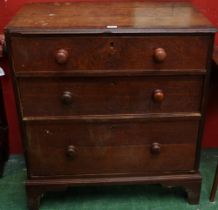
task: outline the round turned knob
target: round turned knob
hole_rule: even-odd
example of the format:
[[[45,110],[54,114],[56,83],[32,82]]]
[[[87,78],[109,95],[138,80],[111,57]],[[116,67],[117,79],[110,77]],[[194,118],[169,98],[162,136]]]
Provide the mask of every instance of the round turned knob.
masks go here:
[[[76,149],[75,146],[71,145],[69,145],[66,152],[67,152],[67,156],[70,158],[71,158],[75,157],[76,153]]]
[[[64,49],[60,49],[56,52],[55,56],[56,62],[59,64],[65,64],[67,62],[69,55],[68,51]]]
[[[151,147],[151,153],[154,154],[159,154],[160,152],[160,148],[161,150],[160,145],[159,143],[153,143]]]
[[[65,91],[62,96],[61,99],[62,103],[66,105],[72,104],[73,99],[72,94],[71,92],[67,91]]]
[[[158,89],[154,91],[153,94],[153,98],[154,102],[160,103],[163,102],[164,98],[165,100],[165,95],[163,91],[160,89]]]
[[[162,62],[166,59],[167,55],[166,51],[164,50],[166,49],[161,48],[157,48],[156,50],[155,48],[154,54],[154,58],[156,62]]]

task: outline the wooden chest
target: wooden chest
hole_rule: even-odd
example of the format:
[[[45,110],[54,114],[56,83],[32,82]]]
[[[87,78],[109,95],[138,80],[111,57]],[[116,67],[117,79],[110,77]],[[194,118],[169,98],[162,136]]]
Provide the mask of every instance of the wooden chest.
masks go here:
[[[11,66],[13,71],[17,102],[28,170],[28,178],[26,182],[29,210],[38,210],[41,195],[47,191],[64,189],[70,186],[83,185],[133,184],[158,183],[168,186],[182,186],[187,191],[189,203],[195,204],[199,201],[201,182],[201,177],[198,170],[201,142],[202,138],[210,63],[215,29],[201,14],[188,3],[163,3],[151,1],[136,2],[60,3],[38,3],[25,5],[10,23],[6,29],[6,37],[11,59]]]

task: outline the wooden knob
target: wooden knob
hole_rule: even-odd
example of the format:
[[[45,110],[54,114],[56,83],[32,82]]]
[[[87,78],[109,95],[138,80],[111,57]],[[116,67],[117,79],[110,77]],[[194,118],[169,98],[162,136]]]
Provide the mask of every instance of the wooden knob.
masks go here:
[[[155,48],[154,54],[154,58],[156,62],[162,62],[166,59],[167,55],[166,51],[164,50],[166,49],[161,48],[157,48],[156,50]]]
[[[71,158],[75,157],[76,153],[76,149],[75,146],[71,145],[69,145],[66,152],[68,157]]]
[[[152,144],[151,149],[151,153],[154,154],[159,154],[161,149],[160,144],[155,142],[155,143]]]
[[[154,91],[153,94],[153,98],[154,102],[160,103],[164,101],[165,97],[165,96],[164,92],[160,89],[158,89]]]
[[[73,97],[71,92],[67,91],[65,91],[61,97],[61,100],[63,104],[68,105],[72,104],[73,101]]]
[[[68,51],[64,49],[60,49],[56,52],[55,56],[56,62],[59,64],[65,64],[67,62],[69,55]]]

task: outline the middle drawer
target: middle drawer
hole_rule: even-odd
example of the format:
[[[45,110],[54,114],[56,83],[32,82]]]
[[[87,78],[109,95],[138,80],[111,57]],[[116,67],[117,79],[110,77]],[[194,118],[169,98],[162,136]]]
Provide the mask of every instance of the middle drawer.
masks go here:
[[[18,78],[19,94],[23,116],[59,116],[82,115],[126,114],[154,113],[183,112],[199,112],[200,108],[202,85],[203,87],[203,77],[199,76],[168,77],[162,76],[160,77],[113,77],[107,78],[103,77],[99,78],[69,78],[65,77],[61,78]]]

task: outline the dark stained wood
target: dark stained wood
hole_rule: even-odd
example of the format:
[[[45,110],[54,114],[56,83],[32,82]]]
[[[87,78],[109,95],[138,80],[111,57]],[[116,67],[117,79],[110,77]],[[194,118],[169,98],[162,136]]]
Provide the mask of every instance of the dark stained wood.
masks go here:
[[[120,71],[110,70],[105,71],[99,70],[95,70],[89,71],[91,70],[86,70],[80,71],[82,70],[64,71],[62,72],[58,71],[54,72],[48,71],[30,71],[14,72],[16,75],[16,77],[23,78],[44,77],[85,77],[106,77],[117,76],[121,77],[142,76],[155,76],[153,75],[160,76],[177,76],[175,75],[183,76],[204,75],[207,73],[207,69],[185,69],[181,70],[175,69],[162,69],[158,71],[154,69],[146,69],[136,70],[129,69]]]
[[[106,185],[117,184],[121,185],[132,184],[149,184],[160,183],[164,186],[169,187],[173,187],[182,186],[187,193],[188,199],[191,204],[196,204],[199,202],[199,198],[201,186],[201,176],[197,173],[198,174],[179,175],[149,176],[124,177],[120,178],[121,177],[94,178],[85,178],[65,179],[64,181],[60,179],[56,179],[48,180],[50,179],[38,180],[26,180],[26,188],[28,200],[28,205],[29,209],[33,210],[37,210],[39,207],[39,203],[41,198],[46,192],[51,191],[60,191],[65,190],[69,187],[85,185],[86,186],[91,185],[89,186],[96,185]]]
[[[210,195],[210,198],[209,198],[211,202],[214,202],[216,194],[218,183],[218,163],[217,166],[214,178],[213,184]]]
[[[131,71],[145,69],[153,69],[158,72],[167,69],[178,69],[182,70],[187,69],[205,69],[207,61],[208,45],[210,41],[210,37],[203,35],[176,35],[160,36],[156,35],[152,36],[101,36],[45,36],[41,37],[23,36],[22,37],[18,36],[12,37],[12,46],[13,65],[15,68],[16,72],[35,71],[63,72],[68,71],[105,70],[103,71],[113,70],[113,72],[128,70]],[[156,49],[161,47],[166,51],[167,56],[163,62],[157,62],[155,58]],[[64,56],[58,59],[64,59],[64,63],[57,63],[57,55]]]
[[[77,148],[73,145],[69,145],[67,148],[66,154],[69,159],[74,159],[76,156],[77,152]]]
[[[30,158],[29,160],[30,164],[31,176],[45,176],[72,175],[79,176],[85,174],[90,176],[94,174],[96,177],[100,174],[114,175],[119,174],[128,174],[133,175],[140,172],[145,175],[154,174],[164,174],[164,171],[171,171],[172,169],[175,171],[192,171],[194,164],[195,144],[178,144],[162,145],[160,155],[154,154],[150,151],[151,145],[128,146],[104,147],[75,147],[75,153],[76,153],[74,158],[69,157],[68,150],[69,144],[65,143],[60,149],[52,146],[42,147],[31,142],[31,146],[35,145],[36,147],[30,150],[28,154]],[[52,153],[48,155],[48,151]],[[183,159],[179,158],[183,155]]]
[[[0,177],[4,176],[3,175],[4,169],[5,164],[9,157],[9,153],[8,132],[8,127],[5,127],[7,125],[2,125],[0,125],[4,127],[1,127],[0,128]]]
[[[153,92],[153,93],[152,97],[154,102],[159,103],[159,104],[163,102],[165,98],[165,94],[163,90],[159,89],[155,89]]]
[[[201,177],[198,177],[194,176],[196,177],[192,180],[186,180],[179,182],[180,184],[179,186],[182,186],[186,192],[187,194],[187,198],[189,203],[192,204],[198,204],[200,200],[201,184]],[[165,187],[166,187],[170,188],[178,186],[178,184],[178,183],[173,181],[174,179],[173,177],[172,181],[161,184]]]
[[[202,184],[201,180],[195,180],[192,182],[186,183],[180,186],[183,186],[187,194],[188,200],[189,203],[192,204],[199,204],[200,199],[201,185]]]
[[[163,120],[160,122],[131,122],[115,123],[111,122],[101,123],[68,122],[62,123],[57,122],[49,123],[36,123],[26,124],[28,144],[28,152],[31,176],[79,175],[82,174],[112,174],[121,173],[132,174],[141,172],[147,174],[157,171],[160,175],[162,171],[179,170],[184,170],[188,171],[193,170],[194,163],[195,145],[197,138],[198,120],[188,121],[184,120],[178,121],[180,122]],[[158,154],[154,154],[150,151],[154,142],[158,142],[161,146],[161,152]],[[68,157],[69,146],[75,146],[75,154],[73,159]],[[52,155],[47,155],[49,150]]]
[[[37,141],[33,144],[39,144],[43,146],[48,146],[61,147],[65,139],[77,146],[109,146],[134,145],[151,144],[156,141],[160,143],[172,144],[173,143],[179,144],[186,143],[196,143],[196,132],[198,129],[199,119],[165,119],[165,118],[158,121],[154,121],[147,119],[133,121],[129,120],[118,122],[114,120],[103,122],[99,120],[93,121],[86,121],[82,120],[78,121],[62,121],[58,120],[37,122],[38,121],[29,121],[25,122],[25,126],[28,131],[27,136],[30,142]],[[40,138],[45,138],[45,141]]]
[[[108,2],[89,2],[45,3],[35,3],[26,5],[17,15],[8,26],[11,32],[30,32],[43,33],[48,32],[53,33],[56,31],[67,31],[73,33],[82,33],[95,32],[95,30],[102,33],[105,32],[130,32],[134,33],[143,32],[167,32],[171,31],[190,32],[215,32],[214,26],[197,10],[189,3],[168,2],[147,0],[148,1]]]
[[[63,49],[59,49],[59,51],[58,49],[56,53],[55,51],[55,56],[54,54],[55,59],[58,64],[64,64],[68,61],[69,53],[67,50]]]
[[[67,105],[68,105],[72,104],[74,99],[72,93],[69,91],[64,91],[61,97],[61,100],[62,104]]]
[[[165,61],[167,57],[167,53],[165,49],[163,48],[156,48],[154,52],[154,58],[156,62],[161,63]]]
[[[206,114],[208,99],[209,94],[208,94],[210,86],[209,85],[210,81],[211,69],[212,58],[214,45],[215,35],[212,35],[211,38],[209,46],[208,56],[207,69],[209,70],[207,74],[205,76],[204,82],[204,86],[202,92],[202,100],[201,109],[202,117],[200,121],[200,125],[199,128],[197,145],[196,145],[198,149],[196,155],[195,170],[199,169],[201,154],[201,145],[204,132],[204,127],[206,120]]]
[[[189,3],[178,3],[154,1],[132,2],[110,2],[34,3],[25,6],[11,22],[5,30],[7,43],[9,50],[20,120],[22,126],[27,166],[28,178],[26,184],[29,210],[38,210],[41,196],[48,191],[63,190],[71,186],[94,185],[159,183],[167,187],[182,186],[187,193],[189,203],[196,204],[200,201],[201,177],[198,173],[201,141],[205,116],[206,99],[210,70],[210,66],[215,28]]]
[[[0,58],[3,57],[5,44],[5,36],[2,34],[0,34]]]
[[[213,61],[214,61],[217,66],[218,64],[218,47],[216,46],[214,46],[213,55]]]
[[[155,121],[157,122],[163,120],[163,119],[168,120],[183,120],[181,119],[188,120],[198,120],[202,118],[202,115],[199,113],[152,113],[149,113],[145,114],[122,114],[102,115],[87,115],[59,116],[55,116],[47,117],[49,116],[38,117],[40,116],[34,117],[23,117],[22,120],[23,123],[28,122],[34,123],[35,122],[40,123],[44,121],[51,122],[55,121],[64,122],[70,121],[79,122],[83,121],[86,122],[112,122],[110,121],[117,122],[125,122],[129,121],[133,122],[140,121]]]
[[[1,85],[0,87],[0,177],[3,176],[3,171],[5,163],[8,159],[9,155],[9,151],[8,134],[8,127],[7,122],[4,105],[2,91]]]
[[[154,142],[154,144],[153,142],[150,149],[152,154],[157,155],[158,154],[159,155],[161,151],[161,146],[158,142]]]
[[[27,206],[29,210],[38,210],[40,205],[40,201],[43,195],[43,193],[47,192],[46,191],[45,188],[32,186],[26,186],[27,203]],[[59,188],[55,188],[58,189],[59,191]]]
[[[200,108],[202,85],[203,87],[203,77],[196,76],[182,77],[179,78],[175,77],[128,77],[92,78],[28,78],[26,79],[22,78],[18,80],[22,112],[24,117],[37,116],[64,116],[81,115],[130,114],[182,112],[199,112]],[[154,99],[154,93],[157,89],[161,89],[164,93],[164,100],[158,98],[157,93]]]

